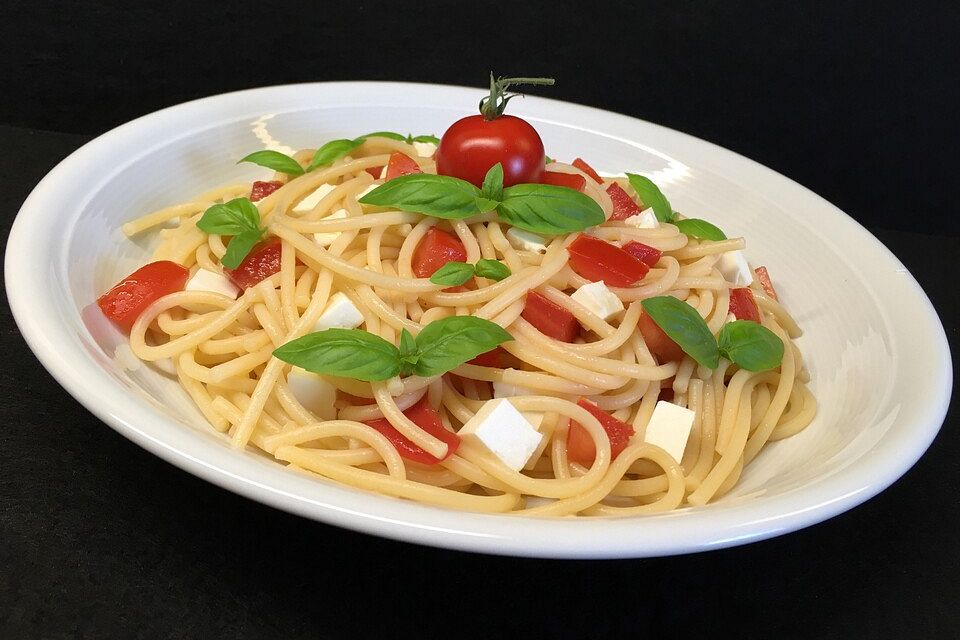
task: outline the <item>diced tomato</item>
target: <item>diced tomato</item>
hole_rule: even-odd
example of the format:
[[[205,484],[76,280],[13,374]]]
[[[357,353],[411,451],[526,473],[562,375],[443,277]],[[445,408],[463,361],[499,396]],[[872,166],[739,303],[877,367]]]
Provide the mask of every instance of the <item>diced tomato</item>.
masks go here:
[[[395,152],[390,155],[385,178],[388,181],[401,176],[411,174],[423,173],[418,164],[411,157],[399,152]]]
[[[457,237],[435,228],[431,227],[417,246],[412,257],[412,269],[417,278],[427,278],[448,262],[452,261],[465,262],[467,256],[464,246]]]
[[[570,255],[570,264],[574,271],[591,281],[603,280],[607,285],[617,287],[629,287],[645,277],[649,270],[649,266],[633,255],[619,247],[589,235],[582,234],[566,248]]]
[[[641,209],[625,190],[616,183],[611,183],[606,190],[611,199],[613,206],[613,210],[609,220],[617,221],[626,219],[641,212]]]
[[[504,368],[503,358],[508,353],[500,347],[497,347],[492,350],[479,355],[468,362],[470,364],[487,367],[500,368]]]
[[[730,297],[729,312],[733,314],[738,320],[748,320],[760,323],[761,318],[760,312],[752,293],[750,289],[745,287],[730,289]]]
[[[765,266],[761,266],[754,269],[755,273],[762,287],[768,296],[778,301],[779,299],[775,289],[774,288],[768,272]]]
[[[621,247],[622,249],[639,259],[646,264],[651,267],[656,265],[662,255],[662,251],[653,247],[644,244],[636,241],[631,241]]]
[[[613,417],[592,403],[584,399],[580,399],[577,404],[596,417],[605,431],[610,441],[611,459],[615,459],[628,445],[631,437],[634,433],[632,426]],[[586,429],[576,421],[570,421],[567,438],[567,454],[568,460],[587,466],[593,465],[596,455],[595,444]]]
[[[282,187],[284,183],[277,181],[255,181],[252,185],[250,197],[251,202],[256,202],[268,196],[278,189]]]
[[[603,180],[592,167],[580,158],[576,158],[572,163],[572,165],[586,174],[598,183],[602,184]]]
[[[128,333],[142,312],[155,301],[164,296],[182,290],[189,276],[189,270],[178,264],[170,261],[158,261],[146,265],[135,271],[97,299],[97,303],[106,317]]]
[[[255,245],[245,259],[234,269],[224,269],[225,273],[235,285],[241,289],[246,289],[255,285],[280,271],[281,249],[281,240],[277,237],[272,237]]]
[[[639,319],[638,326],[647,347],[657,360],[662,363],[680,360],[684,357],[684,353],[680,346],[669,337],[655,322],[647,313],[643,313]]]
[[[563,342],[573,342],[579,334],[580,324],[570,311],[551,301],[541,294],[535,291],[528,291],[522,317],[535,327],[543,334]]]
[[[460,439],[458,435],[446,429],[442,423],[439,414],[429,403],[426,394],[417,403],[403,412],[405,416],[430,435],[448,444],[448,450],[444,460],[456,452],[460,443]],[[433,465],[442,461],[426,452],[403,435],[385,419],[379,419],[364,422],[385,436],[397,450],[401,457],[424,464]]]
[[[549,171],[545,171],[542,179],[542,183],[557,186],[565,187],[579,191],[582,191],[586,183],[585,179],[581,175],[568,173]]]
[[[379,179],[384,167],[382,165],[377,167],[369,167],[364,170],[369,174],[375,179]]]

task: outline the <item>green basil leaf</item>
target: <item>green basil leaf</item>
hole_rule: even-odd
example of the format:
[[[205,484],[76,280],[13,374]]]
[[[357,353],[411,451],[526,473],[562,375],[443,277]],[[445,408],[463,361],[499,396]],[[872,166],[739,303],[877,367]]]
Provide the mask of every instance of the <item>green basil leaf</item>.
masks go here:
[[[481,191],[468,182],[453,177],[428,174],[409,174],[389,180],[360,199],[360,203],[394,208],[406,211],[415,212],[446,219],[458,219],[468,217],[482,212],[476,204]]]
[[[490,259],[481,259],[477,261],[475,268],[475,275],[497,281],[503,280],[511,275],[511,271],[506,265],[499,261]]]
[[[738,320],[724,325],[718,336],[719,348],[721,353],[730,360],[742,368],[751,371],[763,371],[777,367],[781,364],[784,353],[784,343],[777,335],[757,322],[742,320]]]
[[[539,234],[548,235],[557,235],[583,230],[603,223],[605,218],[601,207],[589,196],[569,188],[551,185],[535,184],[521,184],[506,188],[503,192],[503,199],[497,209],[500,218],[515,227]]]
[[[231,235],[236,235],[249,230],[259,229],[260,219],[258,208],[247,198],[241,197],[222,204],[216,204],[208,208],[197,223],[197,227],[208,234]]]
[[[548,156],[545,156],[545,165],[548,164],[555,162],[555,160]]]
[[[503,182],[504,174],[502,164],[498,162],[489,169],[484,178],[482,185],[481,191],[484,198],[490,200],[498,202],[503,201]]]
[[[715,241],[726,240],[727,238],[723,231],[714,225],[704,220],[698,219],[684,219],[673,222],[678,228],[685,235],[701,239]]]
[[[229,269],[233,269],[237,268],[250,252],[260,239],[265,231],[262,229],[248,229],[232,237],[228,243],[226,252],[221,259],[221,264]]]
[[[398,133],[387,131],[379,131],[377,132],[369,133],[359,137],[361,140],[372,137],[380,137],[405,142],[403,141],[407,141],[408,137]]]
[[[719,365],[719,351],[717,342],[706,323],[696,310],[688,304],[670,296],[659,296],[646,299],[641,301],[643,309],[663,331],[689,355],[700,364],[713,369]]]
[[[413,366],[413,372],[417,375],[427,377],[445,373],[513,338],[507,331],[493,322],[471,316],[452,316],[428,323],[415,339],[420,353],[418,362]]]
[[[652,207],[657,218],[661,222],[665,222],[672,223],[677,218],[669,202],[657,186],[650,180],[644,176],[627,173],[628,180],[631,186],[636,192],[645,207]]]
[[[401,366],[399,349],[382,338],[364,330],[332,328],[323,331],[311,333],[280,346],[272,353],[278,359],[316,373],[352,378],[365,381],[376,381],[388,379],[399,374]]]
[[[291,175],[300,175],[304,173],[304,169],[300,165],[295,159],[285,154],[276,151],[268,150],[262,150],[250,154],[241,159],[238,163],[249,162]]]
[[[401,330],[399,350],[400,350],[400,359],[401,375],[409,375],[413,367],[419,359],[419,354],[415,339],[411,333],[405,328]]]
[[[463,284],[469,280],[474,274],[474,266],[463,262],[451,261],[445,264],[431,275],[430,281],[435,284],[450,286],[458,286]]]
[[[475,198],[475,204],[478,210],[482,212],[494,211],[500,203],[499,201],[485,198],[481,197]]]
[[[419,135],[412,138],[413,142],[427,143],[431,143],[436,145],[440,145],[440,139],[433,135]]]
[[[354,140],[342,139],[333,140],[325,144],[316,151],[309,165],[306,170],[311,171],[321,166],[328,165],[347,154],[362,144],[363,140],[362,137]]]

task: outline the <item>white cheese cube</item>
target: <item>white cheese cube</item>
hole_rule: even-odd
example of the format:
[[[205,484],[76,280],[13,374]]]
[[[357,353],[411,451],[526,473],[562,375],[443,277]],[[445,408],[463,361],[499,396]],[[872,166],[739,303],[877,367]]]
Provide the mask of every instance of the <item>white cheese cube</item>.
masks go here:
[[[287,377],[287,385],[293,395],[301,405],[320,419],[328,420],[336,418],[336,411],[334,405],[336,398],[336,388],[317,374],[310,372],[298,367],[293,367]]]
[[[462,438],[478,441],[494,454],[508,467],[516,471],[521,470],[541,443],[544,436],[536,430],[530,422],[508,401],[503,398],[486,401],[482,408],[460,429],[458,435]]]
[[[517,249],[541,253],[545,253],[547,249],[545,239],[539,235],[514,227],[510,227],[506,232],[506,237],[512,246]]]
[[[355,199],[359,201],[363,197],[381,185],[372,184],[356,194]]]
[[[679,463],[682,459],[694,420],[695,412],[683,407],[664,401],[658,401],[654,411],[646,428],[644,441],[659,447],[664,450]]]
[[[364,321],[363,315],[348,297],[341,292],[336,292],[330,299],[327,306],[315,324],[313,330],[322,331],[331,328],[353,329],[359,327]]]
[[[726,280],[739,287],[748,286],[753,282],[753,274],[742,250],[736,250],[723,253],[716,265],[717,268]]]
[[[314,233],[314,241],[321,246],[326,247],[330,246],[339,236],[341,232],[324,232],[320,233]],[[348,212],[344,209],[340,209],[321,219],[326,220],[343,219],[348,217]]]
[[[640,228],[649,229],[658,228],[660,225],[652,208],[647,208],[640,213],[629,217],[623,220],[624,224]]]
[[[413,145],[417,152],[419,156],[424,157],[432,157],[438,147],[434,143],[428,142],[413,142]]]
[[[601,318],[607,320],[617,313],[624,310],[624,306],[619,297],[609,290],[603,281],[599,281],[583,285],[572,294],[571,298],[576,301]]]
[[[313,192],[305,197],[293,207],[293,211],[299,213],[307,213],[313,210],[322,199],[336,188],[336,185],[326,184],[322,184]]]
[[[240,289],[228,278],[222,274],[201,268],[194,274],[190,278],[186,284],[185,290],[190,291],[206,291],[224,295],[232,299],[236,299]]]

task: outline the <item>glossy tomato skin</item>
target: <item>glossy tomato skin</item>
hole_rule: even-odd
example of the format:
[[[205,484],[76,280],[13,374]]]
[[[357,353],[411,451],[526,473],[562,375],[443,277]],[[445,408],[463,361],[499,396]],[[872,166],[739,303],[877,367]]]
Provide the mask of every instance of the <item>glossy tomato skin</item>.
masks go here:
[[[544,146],[538,133],[528,122],[514,116],[502,115],[492,120],[486,120],[481,114],[463,118],[454,123],[444,134],[436,152],[437,174],[460,178],[480,187],[488,170],[499,162],[503,165],[505,187],[521,184],[541,182],[545,164]]]
[[[279,272],[281,267],[281,240],[277,237],[272,237],[255,245],[245,259],[234,269],[223,269],[226,276],[240,289],[244,290]]]
[[[462,262],[466,261],[467,256],[464,246],[456,236],[435,228],[431,227],[415,249],[412,258],[412,269],[417,278],[428,278],[449,261]]]
[[[668,362],[681,360],[685,354],[681,347],[666,334],[645,311],[638,320],[638,329],[641,333],[645,343],[652,355],[662,364]]]
[[[632,426],[615,418],[601,409],[596,405],[584,399],[580,399],[577,404],[592,414],[600,422],[610,441],[611,459],[615,459],[629,445],[630,437],[635,434]],[[587,430],[575,421],[570,421],[567,439],[567,454],[569,460],[588,467],[592,465],[596,456],[596,447]]]
[[[189,276],[189,270],[178,264],[170,261],[157,261],[146,265],[129,275],[97,299],[97,303],[106,317],[115,323],[127,333],[144,310],[161,297],[182,290]]]
[[[388,181],[404,175],[416,174],[423,173],[416,161],[404,154],[399,152],[395,152],[391,154],[387,167],[387,172],[384,178]]]
[[[578,337],[580,330],[580,324],[571,312],[555,303],[536,291],[528,291],[522,315],[524,319],[545,335],[563,342],[572,342]]]
[[[733,314],[738,320],[747,320],[759,323],[761,322],[761,315],[752,292],[749,288],[744,287],[740,288],[735,288],[730,290],[729,312]]]
[[[448,451],[443,460],[447,459],[457,451],[461,441],[458,435],[446,429],[443,424],[438,413],[429,403],[426,394],[417,403],[403,412],[405,416],[430,435],[440,440],[448,445]],[[435,465],[442,461],[422,449],[403,435],[385,419],[379,419],[363,422],[378,431],[386,437],[397,450],[400,456],[406,459],[426,465]]]

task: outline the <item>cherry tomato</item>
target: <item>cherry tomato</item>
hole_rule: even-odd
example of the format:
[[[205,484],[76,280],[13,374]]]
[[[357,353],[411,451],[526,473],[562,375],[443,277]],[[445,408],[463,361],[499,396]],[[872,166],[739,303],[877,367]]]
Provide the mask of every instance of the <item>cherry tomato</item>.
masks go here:
[[[386,180],[391,180],[397,177],[410,174],[418,174],[423,172],[418,165],[411,157],[399,152],[393,152],[390,156],[385,177]]]
[[[761,266],[754,269],[761,286],[767,295],[775,300],[779,300],[776,292],[774,288],[768,271],[765,266]]]
[[[431,227],[415,249],[412,258],[412,269],[417,278],[428,278],[440,268],[450,261],[465,262],[467,255],[464,246],[457,237],[435,228]]]
[[[574,174],[550,171],[545,171],[542,178],[543,184],[565,187],[579,191],[582,191],[586,183],[585,179],[580,174]]]
[[[281,240],[277,237],[272,237],[267,240],[258,243],[235,269],[224,269],[225,275],[239,288],[244,290],[255,285],[280,271],[281,251]]]
[[[646,346],[659,363],[681,360],[685,355],[681,347],[664,332],[648,314],[644,312],[638,322],[638,328],[642,335]]]
[[[536,328],[543,334],[563,342],[573,342],[579,334],[580,324],[570,311],[558,305],[536,291],[529,291],[527,295],[524,308],[521,315],[528,322]]]
[[[634,433],[632,426],[613,417],[589,401],[582,399],[577,404],[597,418],[610,440],[611,454],[611,459],[615,459],[628,445],[631,437]],[[596,455],[595,444],[586,429],[577,422],[571,420],[567,436],[567,455],[569,460],[585,466],[593,465]]]
[[[487,367],[500,368],[504,368],[504,359],[508,354],[503,348],[498,346],[494,349],[477,356],[467,362],[470,364]]]
[[[653,247],[644,244],[636,241],[631,241],[621,247],[622,249],[639,259],[650,267],[654,267],[662,255],[662,251]]]
[[[445,459],[456,453],[461,441],[458,435],[446,429],[442,423],[438,413],[429,403],[425,394],[417,403],[403,412],[405,416],[430,435],[449,445]],[[403,435],[385,419],[379,419],[364,422],[385,436],[397,450],[401,457],[427,465],[434,465],[441,461],[415,444]]]
[[[503,166],[505,187],[523,183],[540,183],[545,163],[544,147],[540,136],[528,122],[514,116],[502,115],[488,121],[482,114],[463,118],[452,124],[443,135],[435,156],[438,174],[460,178],[480,187],[488,170],[499,162]]]
[[[189,276],[189,271],[179,264],[169,261],[157,261],[144,266],[128,276],[97,299],[97,303],[106,317],[128,332],[142,312],[151,304],[163,296],[182,290]]]
[[[255,181],[252,185],[250,199],[252,202],[256,202],[268,196],[284,185],[279,181]]]
[[[585,278],[594,282],[602,280],[609,286],[620,287],[629,287],[645,277],[649,270],[649,266],[624,249],[589,235],[582,234],[566,248],[570,255],[570,265],[574,271]]]
[[[609,219],[612,221],[621,221],[627,218],[640,213],[641,209],[625,190],[616,183],[611,183],[606,190],[611,199],[613,206],[613,210]]]
[[[579,157],[570,164],[588,175],[596,182],[602,184],[603,180],[592,167]]]
[[[761,320],[760,312],[752,292],[749,288],[743,287],[731,289],[730,294],[729,312],[733,314],[738,320],[747,320],[759,323]]]

